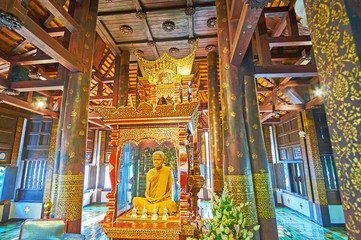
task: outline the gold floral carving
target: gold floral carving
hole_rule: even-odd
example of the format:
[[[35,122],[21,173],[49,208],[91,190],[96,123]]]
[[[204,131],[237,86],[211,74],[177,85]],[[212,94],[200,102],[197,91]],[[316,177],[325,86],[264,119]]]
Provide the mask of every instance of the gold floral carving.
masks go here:
[[[305,0],[305,6],[318,72],[323,89],[325,93],[323,99],[326,109],[327,117],[340,187],[342,199],[342,203],[345,214],[345,222],[349,239],[360,239],[361,235],[361,191],[361,163],[360,165],[361,153],[358,149],[361,142],[361,135],[359,134],[361,130],[361,109],[360,105],[361,97],[361,65],[359,57],[356,50],[356,44],[345,6],[345,1],[339,0]]]
[[[247,206],[245,214],[247,219],[246,226],[250,226],[258,223],[257,216],[257,212],[255,202],[254,192],[253,188],[252,175],[225,175],[224,178],[226,183],[228,184],[229,192],[232,196],[236,205],[244,204],[248,202],[251,203]]]
[[[175,127],[171,128],[172,127],[146,127],[142,128],[120,128],[118,131],[118,146],[122,146],[128,142],[133,142],[136,144],[138,144],[144,140],[153,140],[160,144],[165,141],[169,141],[178,146],[179,140],[179,128]]]
[[[115,121],[140,120],[160,120],[164,118],[169,118],[167,119],[176,118],[185,118],[189,119],[196,110],[198,106],[198,102],[188,102],[175,105],[159,105],[154,108],[151,104],[147,102],[142,102],[137,109],[134,107],[129,106],[116,108],[112,106],[100,106],[95,108],[104,118],[104,122]]]
[[[175,93],[175,89],[176,89],[174,84],[169,84],[165,85],[157,85],[156,88],[156,94],[158,99],[162,97],[167,98],[168,96],[172,98],[173,100]]]
[[[320,156],[318,143],[317,136],[312,113],[312,110],[307,110],[303,112],[304,119],[304,126],[307,133],[306,137],[308,144],[307,143],[308,151],[308,158],[310,167],[310,171],[311,179],[313,187],[314,195],[314,202],[323,205],[328,205],[327,196],[324,177],[322,167]]]
[[[269,173],[265,173],[264,170],[259,173],[257,173],[253,174],[253,182],[255,191],[255,195],[257,210],[258,218],[265,218],[263,219],[275,218],[275,206],[271,181]]]
[[[193,47],[193,51],[187,56],[183,58],[179,59],[174,58],[170,56],[165,51],[158,59],[151,61],[147,60],[138,55],[138,50],[134,48],[134,53],[137,58],[138,63],[143,77],[147,78],[156,76],[166,69],[168,72],[172,72],[172,75],[176,75],[178,74],[185,75],[189,75],[192,69],[198,45],[198,38]]]
[[[57,217],[64,218],[69,221],[73,221],[81,219],[82,210],[83,190],[83,185],[84,177],[82,173],[78,175],[58,175],[58,192]]]

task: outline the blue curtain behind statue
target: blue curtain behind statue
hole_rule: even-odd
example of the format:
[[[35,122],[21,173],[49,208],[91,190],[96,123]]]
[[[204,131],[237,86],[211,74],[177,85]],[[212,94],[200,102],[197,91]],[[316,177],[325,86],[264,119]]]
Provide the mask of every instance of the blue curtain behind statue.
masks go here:
[[[118,190],[117,207],[117,211],[118,215],[128,209],[130,205],[132,198],[132,194],[134,185],[133,182],[134,171],[135,149],[135,145],[131,143],[128,143],[124,145],[122,152],[121,161],[119,169],[119,178]]]

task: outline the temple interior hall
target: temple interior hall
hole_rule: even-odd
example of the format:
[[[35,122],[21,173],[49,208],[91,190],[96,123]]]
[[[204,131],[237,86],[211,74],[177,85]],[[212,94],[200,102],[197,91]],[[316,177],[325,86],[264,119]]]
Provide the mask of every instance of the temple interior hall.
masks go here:
[[[128,239],[187,240],[252,240],[317,240],[340,239],[361,240],[361,2],[356,0],[0,0],[0,240],[7,240],[124,240]]]

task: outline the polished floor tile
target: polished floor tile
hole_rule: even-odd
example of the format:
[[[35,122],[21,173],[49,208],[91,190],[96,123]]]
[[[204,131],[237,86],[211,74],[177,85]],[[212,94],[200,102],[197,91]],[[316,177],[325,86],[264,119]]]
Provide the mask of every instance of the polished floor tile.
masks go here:
[[[334,228],[324,228],[306,219],[299,214],[291,210],[284,208],[277,208],[276,211],[279,236],[280,240],[292,239],[297,240],[327,240],[331,239],[336,240],[347,239],[345,228],[340,227]],[[106,240],[108,239],[105,234],[101,232],[101,228],[97,224],[104,216],[107,209],[104,205],[91,205],[93,206],[88,206],[83,209],[82,232],[86,237],[87,240]],[[20,228],[22,221],[11,221],[11,222],[0,224],[0,240],[17,240],[19,235]]]
[[[282,240],[286,239],[309,240],[326,240],[332,239],[336,240],[347,239],[346,231],[344,227],[324,228],[311,221],[307,219],[301,215],[291,210],[284,208],[276,208],[276,214],[278,227],[279,239]]]

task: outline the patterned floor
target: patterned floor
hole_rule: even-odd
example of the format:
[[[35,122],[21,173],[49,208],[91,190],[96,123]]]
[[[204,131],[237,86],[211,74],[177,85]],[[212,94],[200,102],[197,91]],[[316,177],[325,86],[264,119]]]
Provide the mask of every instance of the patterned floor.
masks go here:
[[[332,239],[336,240],[347,239],[346,231],[344,227],[324,228],[306,219],[301,215],[291,210],[284,208],[276,208],[276,214],[278,227],[279,239],[282,240],[286,239],[309,240],[316,240]]]
[[[324,228],[306,219],[300,215],[286,208],[277,208],[276,210],[279,236],[280,240],[288,239],[303,240],[317,240],[332,239],[336,240],[343,239],[347,239],[345,228],[340,227],[336,228]],[[108,239],[104,233],[102,233],[100,228],[97,224],[104,216],[107,208],[103,205],[92,205],[84,208],[83,211],[82,234],[85,234],[87,240],[106,240]],[[17,240],[18,238],[20,227],[22,221],[18,221],[14,222],[9,222],[4,224],[0,224],[0,240]]]

